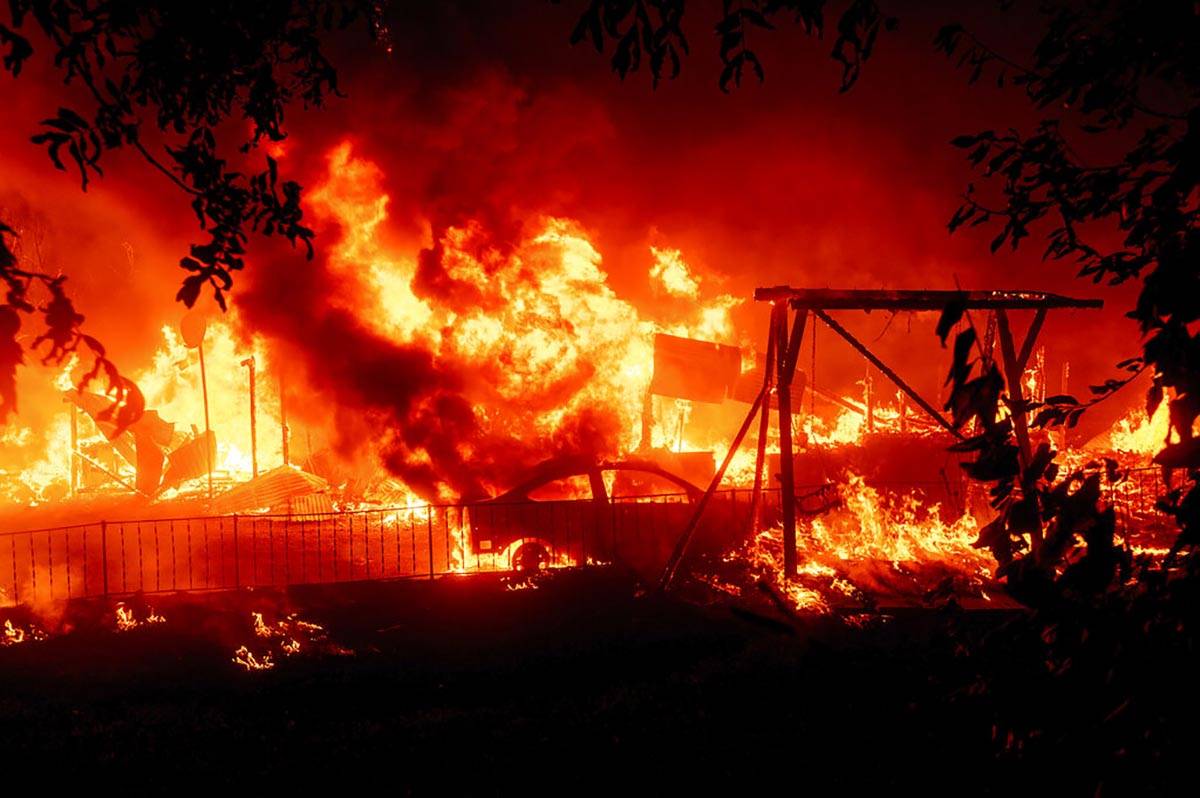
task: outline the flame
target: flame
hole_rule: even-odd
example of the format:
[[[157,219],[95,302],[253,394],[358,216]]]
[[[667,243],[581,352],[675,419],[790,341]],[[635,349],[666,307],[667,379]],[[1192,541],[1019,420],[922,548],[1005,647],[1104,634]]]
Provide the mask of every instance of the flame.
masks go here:
[[[798,579],[782,580],[783,562],[782,527],[765,529],[740,550],[727,555],[726,562],[743,562],[757,579],[766,579],[799,610],[819,614],[829,613],[836,604],[868,592],[880,576],[875,569],[885,563],[898,578],[926,569],[936,570],[939,577],[952,576],[988,600],[982,588],[991,582],[990,570],[993,564],[987,553],[972,546],[978,536],[978,522],[968,513],[950,522],[941,519],[938,505],[924,503],[919,495],[886,496],[867,484],[861,475],[850,473],[838,490],[841,505],[800,525],[797,536]],[[713,585],[727,592],[741,592],[734,584],[717,580]]]
[[[146,625],[152,625],[165,623],[166,618],[156,613],[152,609],[148,608],[146,617],[142,620],[137,619],[133,610],[123,604],[118,604],[115,610],[117,631],[124,632]]]
[[[13,625],[11,619],[6,619],[4,623],[3,638],[1,639],[4,645],[12,645],[19,644],[25,641],[26,637],[26,631]]]
[[[677,297],[696,299],[699,294],[699,279],[693,275],[682,257],[681,251],[677,249],[661,249],[652,246],[650,249],[655,261],[649,272],[652,281],[668,294]]]
[[[1168,442],[1170,429],[1169,410],[1167,402],[1163,401],[1157,407],[1153,416],[1148,418],[1143,408],[1135,408],[1117,422],[1109,433],[1109,448],[1115,452],[1148,456],[1153,456]]]
[[[0,632],[0,646],[6,647],[32,641],[37,641],[46,639],[46,634],[32,624],[24,627],[14,624],[11,619],[6,619]]]
[[[248,358],[254,357],[256,372],[256,434],[260,472],[282,463],[278,383],[267,347],[260,339],[245,343],[235,334],[236,314],[228,318],[209,321],[203,345],[207,382],[210,426],[217,440],[217,451],[212,470],[232,479],[243,480],[251,476],[250,406],[248,368],[240,364]],[[203,383],[197,351],[187,348],[173,324],[161,327],[162,340],[148,367],[134,373],[133,378],[145,396],[147,408],[155,410],[164,420],[174,423],[177,443],[204,431],[205,420]]]
[[[247,646],[243,645],[236,649],[234,653],[233,662],[243,667],[248,671],[259,671],[270,670],[276,666],[269,653],[258,656],[251,652]]]
[[[328,177],[309,194],[316,217],[337,222],[343,234],[333,250],[331,266],[348,284],[332,301],[352,309],[384,336],[428,347],[441,367],[471,376],[468,388],[486,432],[534,444],[552,439],[586,412],[616,419],[616,450],[630,451],[640,442],[642,406],[652,373],[654,333],[661,332],[729,343],[734,337],[730,311],[742,301],[726,294],[699,300],[700,285],[678,249],[649,248],[648,271],[671,295],[689,299],[684,318],[649,318],[615,292],[587,231],[577,221],[549,216],[534,221],[525,236],[503,250],[480,223],[472,221],[440,230],[435,244],[444,278],[455,292],[471,297],[469,303],[434,295],[418,297],[412,288],[417,269],[415,258],[395,251],[382,237],[390,198],[382,191],[383,174],[376,164],[355,155],[349,142],[341,144],[328,155]],[[668,419],[655,418],[655,442],[673,438],[664,426],[677,419],[668,407]]]

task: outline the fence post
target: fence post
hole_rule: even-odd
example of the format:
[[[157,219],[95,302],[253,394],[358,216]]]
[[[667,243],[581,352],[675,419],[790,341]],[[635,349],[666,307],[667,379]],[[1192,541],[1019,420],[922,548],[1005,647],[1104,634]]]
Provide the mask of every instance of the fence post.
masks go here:
[[[427,523],[429,570],[429,579],[434,579],[434,563],[433,540],[432,509],[432,504],[427,504]]]
[[[234,563],[235,577],[235,588],[240,588],[240,569],[239,524],[238,515],[234,513],[233,518]]]
[[[107,521],[101,521],[102,563],[101,561],[102,571],[102,585],[103,595],[108,595],[109,591],[108,580],[107,536]]]

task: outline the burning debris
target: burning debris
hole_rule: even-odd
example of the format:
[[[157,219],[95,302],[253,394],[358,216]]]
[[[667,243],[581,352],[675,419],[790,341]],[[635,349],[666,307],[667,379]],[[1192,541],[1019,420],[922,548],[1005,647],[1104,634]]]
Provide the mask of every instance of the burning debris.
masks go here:
[[[241,645],[234,652],[233,662],[249,671],[262,671],[274,669],[281,658],[286,658],[302,653],[321,653],[342,656],[353,654],[350,650],[330,642],[324,628],[320,625],[299,619],[294,613],[272,623],[266,623],[262,612],[252,611],[250,615],[254,634],[258,641],[253,649],[248,645]]]
[[[32,641],[44,640],[47,636],[36,625],[30,624],[24,626],[16,624],[10,619],[5,619],[3,627],[0,631],[0,646],[10,646]]]
[[[156,613],[152,608],[147,607],[145,617],[138,619],[133,608],[123,603],[118,603],[115,609],[116,628],[118,632],[127,632],[140,627],[165,623],[165,617]]]

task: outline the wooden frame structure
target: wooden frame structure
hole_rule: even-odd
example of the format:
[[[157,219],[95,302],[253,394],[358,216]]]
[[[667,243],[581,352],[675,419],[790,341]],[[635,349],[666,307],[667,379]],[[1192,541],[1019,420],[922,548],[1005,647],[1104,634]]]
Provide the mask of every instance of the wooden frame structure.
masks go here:
[[[794,576],[797,571],[794,460],[791,397],[789,390],[777,390],[791,385],[810,314],[822,322],[886,376],[926,414],[953,436],[963,437],[950,421],[866,346],[828,314],[834,310],[941,311],[954,303],[968,312],[973,309],[994,311],[1010,407],[1023,409],[1025,402],[1020,379],[1050,309],[1099,309],[1104,303],[1097,299],[1078,299],[1034,291],[866,290],[809,289],[778,286],[755,289],[754,300],[772,303],[763,385],[722,462],[683,531],[669,559],[658,587],[664,589],[670,584],[704,512],[753,421],[760,412],[752,517],[756,532],[761,501],[766,440],[770,427],[770,394],[774,390],[777,397],[780,463],[785,578]],[[1030,461],[1031,449],[1026,413],[1012,413],[1022,467]],[[1015,342],[1007,310],[1033,310],[1035,314],[1018,349]]]

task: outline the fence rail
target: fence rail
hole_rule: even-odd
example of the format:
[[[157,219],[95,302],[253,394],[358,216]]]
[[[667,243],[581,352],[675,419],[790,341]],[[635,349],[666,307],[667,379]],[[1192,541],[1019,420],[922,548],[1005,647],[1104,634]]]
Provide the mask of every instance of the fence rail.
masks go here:
[[[531,543],[549,566],[565,566],[624,558],[636,562],[672,543],[690,506],[683,495],[626,496],[602,506],[586,500],[415,506],[306,515],[239,515],[95,522],[70,526],[0,533],[0,606],[110,595],[215,590],[383,579],[432,578],[448,574],[511,570],[522,544]],[[721,490],[721,501],[734,516],[748,516],[751,489]]]

